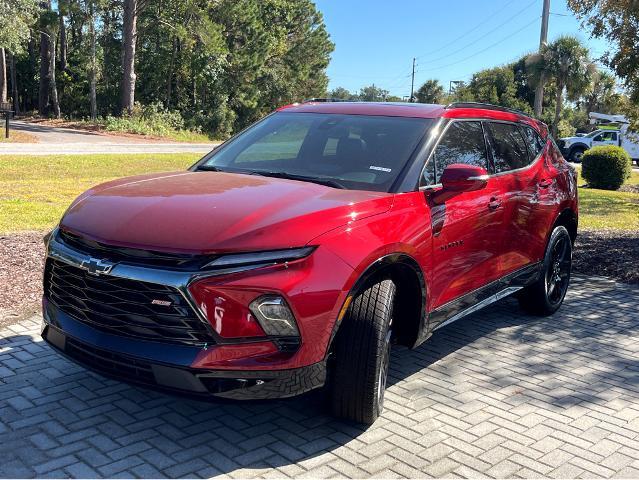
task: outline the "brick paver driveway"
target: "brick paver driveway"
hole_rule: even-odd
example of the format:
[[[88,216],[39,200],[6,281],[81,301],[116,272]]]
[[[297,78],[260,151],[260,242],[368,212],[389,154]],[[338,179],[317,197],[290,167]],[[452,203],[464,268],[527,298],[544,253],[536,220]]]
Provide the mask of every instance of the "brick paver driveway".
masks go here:
[[[416,351],[395,348],[385,413],[368,431],[330,418],[322,408],[319,396],[265,403],[207,403],[181,399],[133,387],[92,374],[54,354],[39,338],[38,318],[0,331],[0,476],[162,477],[167,476],[306,476],[319,477],[418,476],[639,477],[639,290],[602,279],[590,280],[576,278],[561,311],[552,318],[540,319],[523,315],[511,298],[441,330]]]

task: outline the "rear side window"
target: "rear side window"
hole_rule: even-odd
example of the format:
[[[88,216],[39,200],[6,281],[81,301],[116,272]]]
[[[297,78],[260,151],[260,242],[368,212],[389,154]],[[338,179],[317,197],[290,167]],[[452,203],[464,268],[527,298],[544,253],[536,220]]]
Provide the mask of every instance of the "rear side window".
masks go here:
[[[527,147],[521,132],[517,125],[505,123],[498,123],[488,122],[486,125],[490,133],[491,141],[491,147],[495,168],[495,173],[510,171],[525,167],[529,163]]]
[[[449,164],[465,164],[477,166],[488,170],[488,163],[486,147],[481,123],[477,121],[458,121],[451,124],[438,144],[423,173],[420,187],[439,183],[443,171]]]
[[[531,127],[527,126],[522,126],[521,129],[528,146],[530,157],[530,162],[532,162],[541,152],[545,146],[545,142],[541,138],[539,134]]]

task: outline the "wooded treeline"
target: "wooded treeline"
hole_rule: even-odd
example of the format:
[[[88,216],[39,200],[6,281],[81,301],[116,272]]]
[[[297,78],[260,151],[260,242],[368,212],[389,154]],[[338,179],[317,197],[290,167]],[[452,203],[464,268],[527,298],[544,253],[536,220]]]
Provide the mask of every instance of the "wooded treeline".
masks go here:
[[[176,123],[192,128],[198,128],[212,136],[224,137],[261,117],[275,106],[323,94],[328,82],[325,72],[333,47],[320,14],[310,0],[56,0],[0,0],[14,5],[17,12],[21,8],[27,32],[11,44],[0,37],[0,51],[7,53],[8,61],[3,63],[0,54],[0,72],[8,71],[7,80],[2,84],[11,86],[5,96],[11,97],[16,112],[38,111],[41,115],[92,118],[132,114],[143,105],[172,112],[181,117]],[[4,25],[0,12],[0,31]]]
[[[593,111],[605,113],[627,113],[631,115],[632,100],[617,87],[615,76],[597,66],[588,48],[575,37],[561,36],[542,48],[540,53],[526,54],[510,64],[484,69],[473,74],[468,82],[456,81],[454,89],[447,91],[436,78],[427,80],[414,91],[414,101],[424,103],[480,102],[509,107],[533,115],[536,85],[544,77],[544,95],[541,113],[537,116],[553,128],[553,133],[562,136],[571,135],[588,124],[588,113]],[[390,95],[387,90],[372,85],[361,89],[359,93],[353,93],[341,87],[334,88],[328,95],[340,99],[374,101],[402,101],[400,97]]]

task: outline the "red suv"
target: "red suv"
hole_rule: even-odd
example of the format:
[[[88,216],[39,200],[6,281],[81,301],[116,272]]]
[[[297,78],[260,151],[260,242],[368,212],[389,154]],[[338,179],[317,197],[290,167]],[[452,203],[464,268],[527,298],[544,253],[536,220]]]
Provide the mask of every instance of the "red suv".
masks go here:
[[[75,200],[48,239],[44,285],[44,340],[68,357],[103,374],[152,387],[196,395],[244,399],[287,397],[328,385],[334,414],[365,423],[373,422],[381,412],[392,344],[417,347],[439,328],[513,292],[527,311],[546,316],[559,309],[569,284],[572,249],[577,230],[576,174],[563,158],[544,125],[516,111],[482,104],[425,105],[416,104],[312,102],[280,108],[211,152],[187,171],[136,176],[95,186]]]

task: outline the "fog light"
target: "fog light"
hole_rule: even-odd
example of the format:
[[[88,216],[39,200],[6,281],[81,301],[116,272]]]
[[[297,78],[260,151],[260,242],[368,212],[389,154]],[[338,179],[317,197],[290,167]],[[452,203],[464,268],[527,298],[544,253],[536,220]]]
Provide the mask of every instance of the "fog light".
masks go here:
[[[258,298],[249,305],[250,310],[257,319],[265,333],[270,336],[299,336],[299,331],[293,314],[283,298],[278,296],[270,295],[266,295]]]

